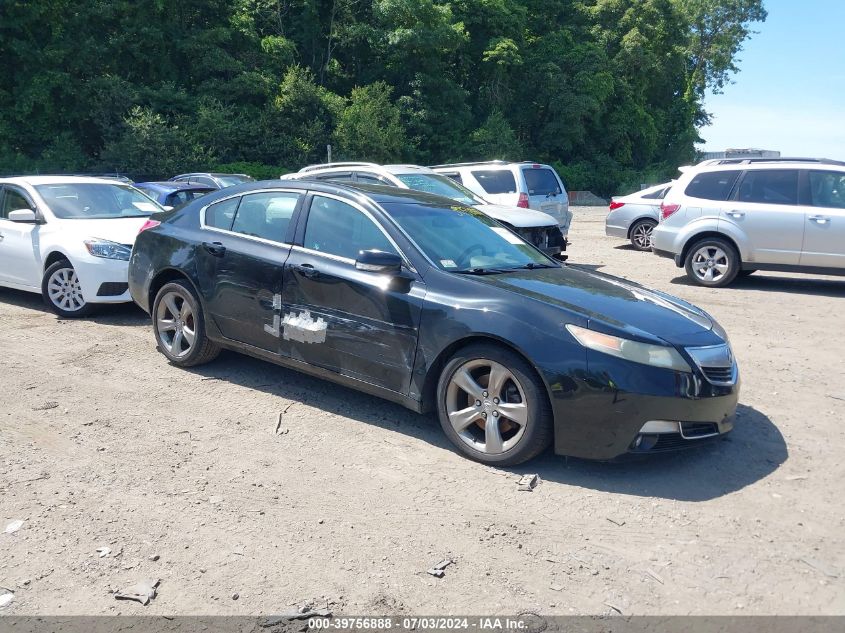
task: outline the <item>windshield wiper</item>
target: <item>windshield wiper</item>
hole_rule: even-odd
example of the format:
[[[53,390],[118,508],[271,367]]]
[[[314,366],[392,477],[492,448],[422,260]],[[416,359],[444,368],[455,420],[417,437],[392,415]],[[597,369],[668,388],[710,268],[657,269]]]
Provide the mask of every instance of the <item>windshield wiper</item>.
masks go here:
[[[524,265],[509,269],[510,270],[521,270],[526,269],[530,270],[541,269],[558,268],[560,267],[551,264],[539,263],[535,263],[531,262]]]
[[[490,268],[485,268],[477,267],[475,268],[458,270],[452,271],[456,274],[477,275],[484,275],[501,274],[508,271],[502,269]]]

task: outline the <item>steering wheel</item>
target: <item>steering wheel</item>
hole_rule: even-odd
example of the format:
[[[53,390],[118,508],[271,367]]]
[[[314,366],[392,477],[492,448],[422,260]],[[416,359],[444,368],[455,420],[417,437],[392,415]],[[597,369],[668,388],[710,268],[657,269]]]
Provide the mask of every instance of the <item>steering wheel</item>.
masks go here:
[[[467,248],[461,253],[459,257],[459,261],[462,265],[469,264],[469,255],[476,250],[480,250],[482,255],[485,254],[485,250],[483,244],[473,244]]]

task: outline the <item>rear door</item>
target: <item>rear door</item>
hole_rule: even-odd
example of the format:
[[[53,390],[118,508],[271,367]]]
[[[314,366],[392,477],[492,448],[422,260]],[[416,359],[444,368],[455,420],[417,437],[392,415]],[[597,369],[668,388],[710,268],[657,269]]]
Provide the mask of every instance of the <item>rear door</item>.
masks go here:
[[[558,220],[558,224],[567,228],[569,223],[568,212],[568,199],[563,186],[557,174],[551,167],[538,164],[533,164],[520,167],[529,201],[530,208],[539,210],[553,216]]]
[[[802,199],[804,214],[804,241],[800,261],[802,265],[845,269],[845,172],[818,170],[809,170],[802,174]]]
[[[209,206],[203,213],[204,241],[198,247],[198,275],[209,314],[225,337],[268,351],[279,353],[280,337],[279,327],[284,281],[284,265],[290,254],[295,228],[292,221],[304,198],[304,192],[279,190],[252,193],[222,201]]]
[[[425,288],[421,279],[409,270],[408,279],[393,279],[380,274],[358,270],[354,264],[360,250],[379,250],[401,254],[395,244],[368,210],[347,201],[327,194],[313,194],[300,240],[302,246],[295,246],[285,268],[282,333],[282,354],[395,392],[408,393]]]
[[[798,265],[800,257],[805,227],[804,212],[798,204],[799,171],[790,169],[773,169],[769,170],[748,170],[742,175],[732,198],[723,204],[719,220],[719,230],[729,234],[733,230],[744,236],[749,252],[749,262],[780,265]]]
[[[41,287],[41,257],[39,237],[42,224],[19,223],[8,220],[9,212],[28,209],[37,212],[37,208],[30,195],[23,189],[14,185],[3,185],[0,189],[0,280],[10,283],[33,288]]]

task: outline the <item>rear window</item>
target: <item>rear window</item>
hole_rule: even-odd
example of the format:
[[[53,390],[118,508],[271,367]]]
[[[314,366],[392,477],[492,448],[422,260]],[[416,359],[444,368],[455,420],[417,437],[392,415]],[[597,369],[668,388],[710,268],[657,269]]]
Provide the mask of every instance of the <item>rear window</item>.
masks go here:
[[[657,191],[641,196],[644,199],[651,199],[660,200],[664,199],[666,195],[670,189],[668,186],[667,188],[661,189]]]
[[[540,195],[547,196],[550,194],[561,194],[561,189],[556,176],[552,170],[544,168],[525,168],[523,172],[529,195]]]
[[[685,191],[685,195],[695,198],[717,201],[726,201],[730,195],[738,176],[741,172],[737,170],[730,171],[708,172],[695,175]]]
[[[746,173],[739,187],[737,199],[742,202],[789,205],[798,205],[798,170],[751,170]]]
[[[504,194],[517,192],[515,179],[513,174],[507,170],[480,170],[471,172],[487,194]]]

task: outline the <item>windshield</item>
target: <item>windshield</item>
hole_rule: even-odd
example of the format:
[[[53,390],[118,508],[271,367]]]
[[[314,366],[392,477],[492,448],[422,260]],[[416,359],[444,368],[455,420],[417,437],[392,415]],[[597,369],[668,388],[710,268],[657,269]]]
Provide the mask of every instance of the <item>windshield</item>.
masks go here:
[[[246,175],[217,175],[216,178],[221,182],[224,187],[234,186],[246,182],[251,182],[255,180],[251,177]]]
[[[437,174],[413,173],[415,174],[396,174],[397,178],[412,190],[420,191],[450,198],[466,205],[475,205],[488,204],[472,192],[448,177]]]
[[[131,217],[145,217],[164,210],[150,198],[134,188],[120,184],[92,183],[63,183],[57,184],[35,185],[36,189],[55,216],[61,219],[111,219]]]
[[[402,203],[383,203],[383,207],[429,259],[442,269],[451,272],[497,272],[522,268],[558,266],[554,261],[549,259],[518,236],[478,210],[465,206],[439,207],[422,204]]]

